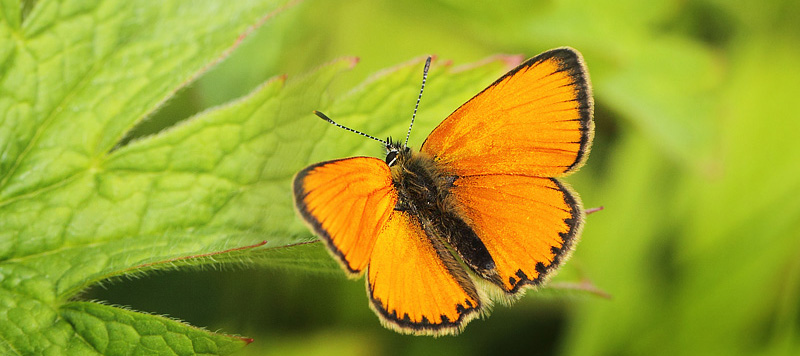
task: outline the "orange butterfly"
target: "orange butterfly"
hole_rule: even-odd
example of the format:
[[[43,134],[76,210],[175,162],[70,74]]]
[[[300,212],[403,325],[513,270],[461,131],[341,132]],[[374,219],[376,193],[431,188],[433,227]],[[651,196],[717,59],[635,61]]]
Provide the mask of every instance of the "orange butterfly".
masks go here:
[[[582,228],[585,213],[577,194],[557,178],[575,171],[585,162],[593,137],[593,105],[589,76],[581,55],[572,48],[557,48],[530,59],[503,76],[452,113],[428,136],[419,153],[390,139],[385,141],[348,129],[384,143],[388,152],[385,160],[369,157],[354,157],[318,163],[303,169],[294,179],[294,199],[299,213],[320,237],[350,276],[359,276],[366,270],[367,290],[372,308],[386,326],[408,334],[455,334],[486,309],[488,302],[485,290],[494,289],[509,297],[520,295],[524,287],[541,285],[570,256]],[[320,112],[316,115],[342,128]]]

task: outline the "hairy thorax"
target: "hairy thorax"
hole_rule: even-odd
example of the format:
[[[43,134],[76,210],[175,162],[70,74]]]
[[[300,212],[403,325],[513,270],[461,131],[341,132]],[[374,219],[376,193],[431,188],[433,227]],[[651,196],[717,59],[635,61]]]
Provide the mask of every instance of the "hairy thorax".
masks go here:
[[[395,210],[408,211],[419,217],[429,219],[445,211],[454,209],[449,196],[449,190],[457,177],[449,176],[437,169],[433,158],[425,154],[413,152],[409,149],[398,153],[397,161],[391,168],[393,182],[398,192],[398,201]]]

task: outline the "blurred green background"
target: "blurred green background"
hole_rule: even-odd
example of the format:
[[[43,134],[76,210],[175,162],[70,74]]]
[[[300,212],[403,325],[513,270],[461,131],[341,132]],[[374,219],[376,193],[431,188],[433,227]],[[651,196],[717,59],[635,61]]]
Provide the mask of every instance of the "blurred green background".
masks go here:
[[[341,94],[376,71],[428,54],[462,65],[499,53],[533,55],[550,48],[569,45],[584,53],[593,81],[596,104],[596,139],[586,167],[568,179],[588,207],[605,206],[606,210],[588,217],[583,236],[561,279],[584,277],[613,297],[607,298],[555,290],[531,291],[511,307],[497,306],[489,318],[471,322],[461,336],[438,338],[403,336],[383,328],[367,305],[363,280],[349,282],[342,273],[321,274],[231,267],[225,270],[164,272],[91,289],[84,296],[178,318],[195,325],[256,338],[241,354],[311,355],[431,354],[650,355],[655,354],[800,355],[800,137],[800,115],[793,106],[800,91],[800,2],[795,0],[753,2],[718,0],[694,1],[515,1],[340,1],[308,0],[293,6],[252,34],[230,57],[181,92],[141,129],[144,133],[242,95],[276,74],[296,76],[341,56],[359,56],[360,64],[337,80],[331,94]]]

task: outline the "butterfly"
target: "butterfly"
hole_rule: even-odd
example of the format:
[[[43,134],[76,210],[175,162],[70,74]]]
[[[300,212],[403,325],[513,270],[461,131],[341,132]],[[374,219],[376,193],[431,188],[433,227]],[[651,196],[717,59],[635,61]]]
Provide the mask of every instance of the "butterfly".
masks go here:
[[[316,115],[336,125],[382,142],[388,152],[384,160],[372,157],[353,157],[312,164],[294,177],[293,190],[297,211],[351,277],[365,276],[370,305],[385,326],[403,333],[437,335],[459,333],[469,321],[485,313],[491,302],[491,293],[514,300],[527,288],[542,285],[570,256],[582,229],[585,213],[578,195],[559,178],[578,170],[587,158],[593,138],[593,103],[589,74],[579,51],[565,47],[543,52],[508,72],[453,112],[432,131],[417,152],[401,142],[378,139],[335,123],[319,111]],[[430,61],[429,57],[423,77],[423,89]]]

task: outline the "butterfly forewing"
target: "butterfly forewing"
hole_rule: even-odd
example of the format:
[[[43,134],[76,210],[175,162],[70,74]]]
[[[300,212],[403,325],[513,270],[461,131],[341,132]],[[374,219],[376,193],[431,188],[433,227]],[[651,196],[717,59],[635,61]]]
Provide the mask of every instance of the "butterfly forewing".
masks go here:
[[[392,184],[388,166],[381,160],[370,157],[357,157],[324,162],[310,166],[297,174],[294,183],[295,204],[301,215],[326,243],[329,249],[340,261],[350,274],[359,275],[363,270],[369,261],[377,236],[387,220],[397,201],[397,193]]]
[[[580,54],[570,48],[559,48],[541,54],[525,62],[505,75],[459,108],[447,118],[428,136],[421,150],[435,157],[436,161],[457,176],[505,173],[547,177],[556,177],[577,169],[583,162],[591,144],[593,129],[591,91],[588,76]]]

